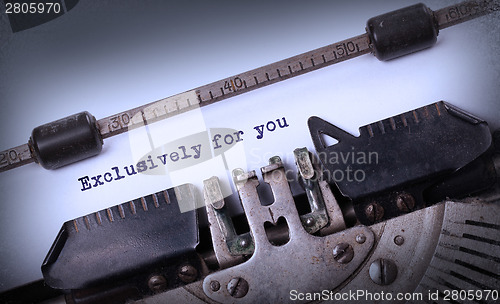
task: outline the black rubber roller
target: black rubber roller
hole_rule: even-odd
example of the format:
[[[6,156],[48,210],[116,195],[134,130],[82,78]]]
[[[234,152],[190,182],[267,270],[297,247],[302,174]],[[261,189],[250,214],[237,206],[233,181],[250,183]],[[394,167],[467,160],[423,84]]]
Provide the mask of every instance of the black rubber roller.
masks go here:
[[[85,111],[35,128],[29,140],[29,145],[36,162],[46,169],[55,169],[99,154],[102,149],[103,142],[94,117],[89,113]]]
[[[368,19],[366,30],[372,43],[374,55],[380,60],[388,60],[421,50],[430,47],[436,43],[438,34],[438,27],[432,11],[422,3],[414,5]]]

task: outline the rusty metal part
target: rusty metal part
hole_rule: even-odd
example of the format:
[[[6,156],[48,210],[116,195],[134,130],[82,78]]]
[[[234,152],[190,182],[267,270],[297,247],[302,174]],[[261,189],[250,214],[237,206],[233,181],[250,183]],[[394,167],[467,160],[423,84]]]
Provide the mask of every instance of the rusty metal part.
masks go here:
[[[28,144],[24,144],[14,148],[0,152],[0,172],[1,172],[31,163],[35,161],[31,154],[30,148],[29,148]]]
[[[397,195],[396,199],[396,203],[399,210],[406,213],[411,211],[414,209],[415,205],[415,200],[412,195],[411,195],[407,193],[401,193]]]
[[[500,1],[496,0],[485,0],[481,1],[466,1],[456,4],[434,11],[435,20],[436,20],[439,30],[476,18],[496,11],[500,10]]]
[[[361,244],[365,242],[366,240],[366,236],[363,234],[359,234],[355,237],[357,238],[355,239],[357,243]]]
[[[384,209],[380,204],[376,202],[372,202],[365,208],[365,212],[366,216],[370,222],[374,223],[382,219],[384,214]]]
[[[344,267],[351,267],[359,254],[358,239],[368,231],[366,241],[370,242],[377,241],[368,258],[358,267],[349,268],[354,270],[349,278],[336,288],[325,288],[335,295],[347,294],[362,289],[364,297],[342,301],[348,303],[373,302],[373,298],[364,298],[376,295],[393,293],[392,303],[421,303],[419,296],[428,297],[431,292],[440,293],[438,303],[442,301],[444,290],[451,291],[453,286],[465,290],[480,291],[489,288],[493,290],[498,286],[499,260],[497,245],[499,240],[500,199],[488,200],[495,203],[475,202],[471,203],[451,202],[437,204],[369,227],[363,232],[345,234],[349,229],[324,238],[323,246],[332,259],[332,263]],[[294,257],[287,260],[287,255],[268,251],[266,256],[260,256],[260,251],[264,249],[257,242],[257,250],[254,257],[242,264],[213,274],[201,281],[151,297],[152,301],[144,301],[139,303],[164,303],[175,299],[182,302],[192,301],[199,303],[250,303],[255,297],[255,288],[264,293],[257,301],[274,303],[292,302],[289,297],[292,289],[302,292],[311,292],[320,291],[326,284],[322,272],[318,277],[313,264],[304,263],[297,265],[292,261],[303,258],[302,252],[310,243],[305,241],[301,251],[293,252],[296,248],[290,245],[296,240],[292,235],[291,242],[287,245]],[[378,285],[370,275],[370,267],[383,267],[378,260],[391,260],[396,267],[395,279],[388,285]],[[348,265],[335,262],[332,253],[333,247],[329,247],[333,241],[333,246],[341,242],[351,243],[356,255]],[[231,280],[238,277],[243,278],[249,283],[248,293],[242,298],[235,298],[230,295],[226,287]],[[258,263],[271,264],[271,268],[261,272],[259,266],[254,270],[257,277],[247,276]],[[293,274],[293,279],[275,280],[282,278],[274,273],[284,270]],[[317,288],[306,289],[301,283],[305,280],[319,282]],[[394,291],[411,295],[411,300],[396,300]],[[336,275],[342,273],[341,268],[331,267],[326,269],[332,273],[333,280],[337,280]],[[391,269],[386,269],[386,276],[380,281],[387,283],[391,277]],[[393,241],[399,237],[404,237],[404,244],[400,246]],[[274,284],[287,286],[288,290],[275,289]],[[486,303],[497,303],[491,298],[479,301]],[[301,267],[312,267],[306,272],[302,272]],[[274,297],[264,298],[270,292],[274,293]],[[296,227],[300,227],[300,221],[296,219]],[[456,303],[469,303],[461,300]],[[214,277],[226,279],[220,281]],[[302,231],[309,238],[313,237]],[[259,285],[264,285],[261,290]]]
[[[155,293],[157,293],[162,292],[166,290],[168,286],[168,282],[164,276],[160,275],[153,275],[148,281],[148,285],[149,289]]]
[[[193,266],[189,265],[185,265],[181,266],[178,272],[178,276],[180,280],[186,283],[189,283],[195,281],[198,276],[198,271]]]
[[[218,178],[214,176],[204,181],[204,197],[211,235],[215,256],[220,268],[226,268],[237,264],[243,262],[243,254],[253,252],[253,244],[252,240],[242,239],[237,235],[231,218],[227,215],[223,197]],[[242,249],[236,252],[228,245],[228,241],[238,246]],[[242,245],[241,240],[245,241],[244,247]],[[223,206],[218,209],[214,206]],[[248,235],[244,237],[250,237]]]
[[[400,235],[397,235],[394,239],[394,243],[399,246],[403,245],[404,243],[404,237]]]
[[[269,302],[273,303],[289,301],[288,295],[291,289],[314,291],[318,291],[335,288],[351,275],[367,257],[374,243],[374,236],[370,229],[363,227],[356,227],[323,237],[313,236],[306,232],[301,223],[281,162],[275,157],[270,165],[262,168],[264,181],[270,185],[274,196],[274,203],[268,206],[263,206],[260,202],[256,188],[259,183],[254,172],[246,173],[242,170],[238,170],[233,176],[255,243],[255,251],[251,258],[244,263],[211,274],[203,280],[203,291],[208,297],[217,302],[252,303]],[[280,218],[284,218],[288,226],[290,240],[286,244],[279,246],[272,245],[265,231],[264,223],[276,224]],[[248,282],[249,288],[247,295],[241,298],[233,298],[226,288],[222,288],[215,293],[210,286],[212,281],[218,281],[222,285],[226,285],[235,278],[242,278]],[[344,242],[350,242],[354,253],[352,260],[345,264],[338,263],[334,258],[333,251],[334,245]],[[358,234],[366,235],[366,241],[362,244],[356,243],[355,239]],[[302,279],[298,280],[296,275],[290,275],[291,271]],[[241,174],[249,178],[240,178]],[[266,284],[261,284],[264,277]]]
[[[221,287],[219,282],[217,281],[211,281],[210,284],[210,289],[215,292],[219,290],[220,288]]]
[[[299,181],[305,191],[311,212],[300,216],[301,220],[306,231],[312,234],[323,228],[328,224],[329,220],[325,205],[319,185],[318,176],[313,167],[311,157],[307,148],[299,148],[294,150],[294,156],[299,175]],[[279,165],[280,161],[279,159],[273,159],[273,165]]]
[[[333,291],[340,294],[354,290],[364,290],[365,294],[397,291],[403,293],[410,293],[415,297],[408,302],[415,303],[423,302],[419,297],[427,298],[431,292],[441,294],[438,299],[442,300],[444,291],[455,289],[472,291],[494,289],[500,283],[496,275],[500,270],[498,260],[500,260],[496,244],[500,243],[499,234],[500,202],[497,198],[494,203],[475,202],[471,203],[454,202],[448,201],[370,226],[377,237],[377,245],[369,259],[351,280],[343,287]],[[345,303],[371,302],[365,298],[359,298]],[[390,303],[404,303],[408,300],[394,298]],[[490,298],[484,303],[495,303],[494,299]],[[457,303],[469,303],[462,301],[457,301]]]
[[[346,243],[338,243],[333,249],[333,255],[335,260],[340,263],[344,264],[348,263],[353,259],[354,255],[354,251],[351,245],[350,245]],[[357,240],[357,235],[356,238]]]
[[[451,289],[450,286],[456,286],[452,289],[463,290],[497,290],[500,285],[499,275],[500,271],[500,201],[497,197],[495,203],[486,204],[481,202],[463,203],[448,201],[445,204],[444,218],[437,242],[437,247],[426,271],[415,292],[425,292],[429,290],[440,293]],[[498,293],[496,297],[484,298],[485,303],[498,303]]]
[[[392,260],[388,259],[378,259],[371,263],[369,270],[370,279],[375,283],[379,285],[389,285],[395,281],[397,276],[397,266]]]
[[[236,277],[238,278],[233,278],[227,285],[227,290],[230,295],[235,298],[241,298],[245,296],[248,292],[249,288],[248,282],[244,279],[240,277]]]
[[[422,278],[431,259],[436,245],[441,227],[445,207],[444,204],[438,204],[433,206],[410,213],[370,226],[370,229],[376,236],[377,243],[369,258],[347,284],[338,289],[332,290],[336,293],[343,293],[355,290],[363,290],[367,293],[390,293],[394,291],[401,292],[413,292],[418,285],[418,281]],[[371,279],[370,272],[370,267],[378,259],[389,259],[393,261],[397,268],[397,275],[395,280],[389,285],[381,285],[377,284]],[[399,246],[394,243],[394,238],[399,235],[405,238],[404,246]],[[371,302],[369,299],[362,298],[355,300],[348,300],[344,303],[350,303]],[[393,298],[393,303],[404,303],[407,301],[398,301]]]
[[[212,177],[212,178],[205,181],[204,182],[204,192],[205,202],[209,205],[218,210],[222,209],[225,205],[224,200],[218,179],[217,177]]]
[[[294,152],[295,162],[298,169],[298,172],[303,179],[313,179],[316,173],[315,173],[309,151],[305,148],[298,148],[294,150]]]
[[[344,230],[346,229],[346,225],[342,211],[339,206],[337,201],[329,185],[326,181],[320,181],[319,185],[322,197],[325,205],[329,220],[328,224],[318,232],[323,236]]]

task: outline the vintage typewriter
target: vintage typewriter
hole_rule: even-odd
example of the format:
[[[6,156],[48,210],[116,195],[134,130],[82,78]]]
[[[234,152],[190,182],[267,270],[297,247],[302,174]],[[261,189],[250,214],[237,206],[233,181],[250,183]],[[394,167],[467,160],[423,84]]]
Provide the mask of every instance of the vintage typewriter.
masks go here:
[[[358,134],[336,122],[328,112],[335,111],[335,106],[308,109],[302,104],[290,105],[312,114],[299,122],[308,139],[302,143],[291,140],[298,118],[274,112],[250,129],[253,139],[249,142],[249,128],[198,128],[195,121],[203,109],[220,106],[223,100],[337,63],[370,53],[390,65],[403,56],[427,49],[435,44],[440,30],[482,16],[498,21],[499,1],[466,1],[436,10],[420,3],[369,18],[364,34],[141,106],[100,119],[85,111],[35,128],[27,144],[3,151],[0,163],[4,185],[12,185],[15,170],[39,165],[53,173],[50,181],[71,175],[73,188],[82,200],[106,193],[107,206],[66,219],[40,266],[43,278],[27,284],[6,288],[0,294],[1,303],[276,303],[300,302],[377,303],[497,303],[500,299],[500,134],[497,105],[491,107],[493,113],[486,119],[449,101],[446,96],[415,108],[395,111],[380,120],[362,124]],[[273,154],[244,150],[263,140],[282,141],[283,150]],[[135,197],[108,203],[114,191],[137,185]],[[113,157],[123,153],[115,138],[130,141],[131,161],[114,161]],[[177,133],[176,139],[158,144],[158,133]],[[107,166],[85,164],[105,156]],[[158,177],[175,186],[157,189]],[[249,161],[251,157],[266,157],[266,163]],[[79,7],[66,3],[66,14]],[[6,280],[12,275],[5,273],[1,277]],[[209,117],[202,126],[211,125]],[[154,186],[144,182],[154,179]]]

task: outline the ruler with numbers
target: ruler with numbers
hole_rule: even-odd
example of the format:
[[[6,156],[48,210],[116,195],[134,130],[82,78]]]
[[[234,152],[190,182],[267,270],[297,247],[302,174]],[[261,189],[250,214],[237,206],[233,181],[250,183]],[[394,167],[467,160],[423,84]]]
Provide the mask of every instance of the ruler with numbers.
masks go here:
[[[103,139],[125,132],[132,128],[143,126],[164,119],[250,91],[328,66],[372,52],[373,48],[369,35],[366,33],[264,66],[230,77],[157,101],[150,103],[103,118],[97,121],[97,126]],[[467,1],[434,11],[433,15],[438,29],[443,29],[468,20],[499,10],[500,4],[498,0],[485,0],[481,1]],[[0,152],[0,172],[21,166],[35,161],[32,149],[27,143],[20,146]]]

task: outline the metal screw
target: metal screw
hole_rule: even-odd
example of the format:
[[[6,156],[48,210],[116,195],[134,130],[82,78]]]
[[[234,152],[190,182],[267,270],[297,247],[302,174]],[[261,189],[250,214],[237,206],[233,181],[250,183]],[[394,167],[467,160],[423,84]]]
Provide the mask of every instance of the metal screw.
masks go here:
[[[402,193],[397,196],[396,201],[397,206],[400,211],[406,213],[412,211],[415,206],[415,201],[412,195],[411,195],[407,193]]]
[[[213,207],[214,208],[218,210],[222,209],[225,205],[225,204],[224,200],[221,200],[213,202],[211,204]]]
[[[249,242],[245,239],[240,239],[239,242],[240,247],[245,248],[247,248],[249,246]]]
[[[363,244],[366,240],[366,236],[364,234],[360,234],[356,236],[356,242],[360,244]]]
[[[369,275],[372,281],[379,285],[388,285],[395,281],[398,272],[396,264],[392,260],[386,259],[376,259],[370,266],[369,271]]]
[[[365,209],[365,214],[370,222],[374,222],[373,223],[382,219],[384,214],[384,210],[382,206],[375,202],[371,202]]]
[[[197,278],[198,272],[193,266],[189,265],[184,265],[179,269],[178,276],[180,280],[186,283],[188,283],[192,282]]]
[[[306,227],[310,227],[314,226],[315,222],[315,219],[311,217],[310,217],[306,219],[305,223],[304,223]]]
[[[230,295],[235,298],[240,298],[244,297],[247,293],[249,288],[248,282],[244,279],[239,277],[235,278],[234,278],[227,284],[227,289]]]
[[[348,263],[353,259],[354,255],[354,251],[351,245],[350,245],[346,243],[338,243],[333,249],[333,256],[336,261],[343,264]]]
[[[210,284],[210,289],[214,292],[218,291],[220,288],[220,283],[218,281],[214,280],[215,281],[211,281]]]
[[[152,292],[157,293],[167,290],[168,283],[165,277],[160,275],[153,275],[148,281],[148,286]]]
[[[236,182],[245,182],[246,180],[245,175],[245,171],[241,168],[237,168],[232,171],[233,180]]]
[[[400,235],[397,235],[394,239],[394,243],[399,246],[401,246],[404,242],[404,237]]]
[[[274,156],[269,159],[269,164],[278,164],[282,162],[281,158],[278,156]]]

